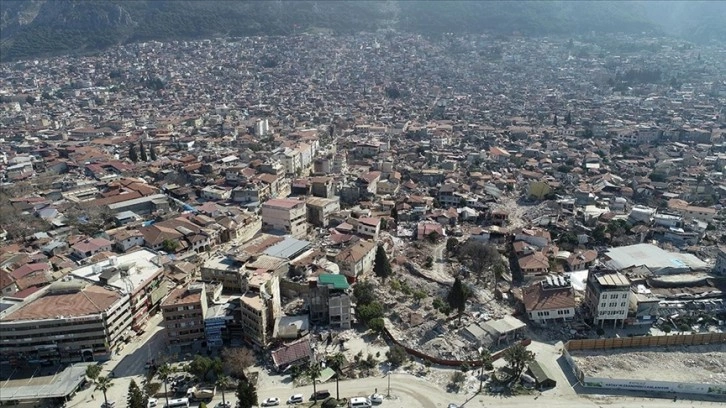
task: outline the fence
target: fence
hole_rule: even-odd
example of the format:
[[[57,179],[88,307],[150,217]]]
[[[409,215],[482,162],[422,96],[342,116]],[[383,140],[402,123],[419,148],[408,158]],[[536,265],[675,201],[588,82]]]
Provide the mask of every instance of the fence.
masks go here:
[[[621,348],[655,347],[689,345],[700,345],[726,342],[726,333],[701,333],[697,334],[690,334],[662,336],[629,337],[617,338],[569,340],[565,346],[567,350],[571,351],[582,350],[589,350]]]

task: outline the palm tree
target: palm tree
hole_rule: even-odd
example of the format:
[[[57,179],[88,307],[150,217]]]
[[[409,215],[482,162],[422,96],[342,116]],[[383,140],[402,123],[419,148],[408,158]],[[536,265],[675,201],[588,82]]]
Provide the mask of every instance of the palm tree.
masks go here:
[[[223,407],[226,407],[225,390],[225,389],[229,387],[230,383],[230,381],[229,377],[225,375],[222,375],[217,379],[216,384],[217,388],[221,390],[223,402]]]
[[[170,375],[175,371],[168,363],[163,363],[158,369],[157,374],[164,384],[165,398],[167,407],[169,404],[167,385]]]
[[[534,362],[535,357],[534,353],[526,349],[526,347],[520,343],[518,343],[505,350],[503,357],[508,363],[514,374],[512,381],[517,380],[528,363]]]
[[[316,381],[321,375],[321,369],[319,364],[315,363],[311,363],[307,371],[307,375],[313,382],[313,398],[314,402],[313,406],[317,404],[317,398]]]
[[[480,375],[480,385],[479,392],[481,392],[483,387],[483,372],[485,369],[489,371],[492,367],[492,357],[490,351],[483,347],[479,354],[479,360],[481,364]]]
[[[342,353],[336,353],[328,358],[328,365],[335,371],[336,377],[335,375],[336,381],[336,399],[339,400],[339,383],[340,371],[342,367],[346,360]]]
[[[107,394],[107,390],[113,386],[111,379],[105,376],[98,376],[95,381],[96,383],[95,390],[99,390],[102,391],[104,398],[104,407],[108,406]]]

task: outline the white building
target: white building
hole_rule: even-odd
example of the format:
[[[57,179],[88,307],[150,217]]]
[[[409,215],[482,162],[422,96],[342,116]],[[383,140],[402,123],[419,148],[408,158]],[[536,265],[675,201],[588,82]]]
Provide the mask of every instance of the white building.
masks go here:
[[[714,274],[722,275],[726,275],[726,247],[722,246],[719,246],[719,250],[717,256],[715,266],[713,270]]]
[[[298,238],[306,236],[307,230],[307,226],[306,217],[307,213],[305,201],[289,199],[274,199],[266,201],[262,206],[262,215],[263,229],[270,229],[284,232]]]
[[[593,319],[594,325],[602,327],[607,321],[612,321],[613,327],[617,327],[618,323],[622,326],[626,320],[629,308],[630,284],[628,278],[618,272],[612,271],[591,271],[588,276],[585,302]]]
[[[545,324],[549,322],[563,322],[572,319],[575,315],[575,295],[568,276],[547,276],[545,280],[536,284],[530,286],[523,289],[523,300],[526,311],[531,321],[541,324]]]

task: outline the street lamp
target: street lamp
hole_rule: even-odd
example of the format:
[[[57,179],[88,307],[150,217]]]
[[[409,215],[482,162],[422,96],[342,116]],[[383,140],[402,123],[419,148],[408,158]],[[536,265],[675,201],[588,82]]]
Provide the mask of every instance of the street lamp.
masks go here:
[[[387,398],[391,398],[390,393],[391,381],[390,383],[391,375],[391,370],[392,366],[390,362],[388,364],[388,385]]]

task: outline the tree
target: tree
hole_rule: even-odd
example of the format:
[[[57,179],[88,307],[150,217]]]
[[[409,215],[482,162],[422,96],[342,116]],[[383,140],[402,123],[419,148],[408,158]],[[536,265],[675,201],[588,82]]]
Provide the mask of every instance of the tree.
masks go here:
[[[143,141],[140,140],[139,143],[139,152],[140,152],[139,156],[141,160],[145,162],[148,161],[148,157],[147,154]]]
[[[129,147],[129,158],[132,162],[137,163],[139,159],[136,149],[136,148],[134,144],[130,144]]]
[[[567,126],[570,126],[572,123],[571,117],[571,113],[572,112],[568,111],[565,118],[565,122]]]
[[[230,378],[225,375],[220,375],[216,382],[216,387],[220,390],[222,394],[223,406],[226,407],[225,390],[229,387],[230,383]]]
[[[371,304],[375,299],[374,288],[371,282],[367,281],[357,282],[353,290],[353,295],[355,298],[358,306]]]
[[[356,311],[361,321],[367,324],[373,320],[379,318],[383,318],[383,306],[379,302],[375,301],[368,304],[358,305]]]
[[[157,160],[157,156],[155,147],[152,143],[149,148],[150,159],[153,161],[155,161]]]
[[[31,105],[34,105],[36,101],[36,98],[32,96],[27,96],[26,98],[26,102]]]
[[[392,269],[383,245],[378,245],[375,257],[374,269],[374,273],[379,277],[385,282],[386,278],[392,275]]]
[[[432,231],[432,232],[428,234],[427,239],[428,239],[430,243],[435,244],[438,240],[440,238],[440,234],[436,231]]]
[[[558,120],[556,112],[553,116],[553,125],[556,126],[558,125]]]
[[[430,255],[426,257],[425,266],[427,268],[431,268],[433,265],[434,260],[432,256],[430,256]]]
[[[371,319],[368,323],[368,328],[372,330],[373,332],[378,333],[380,333],[384,331],[385,325],[383,318],[379,317]]]
[[[479,281],[486,277],[485,272],[491,267],[502,262],[502,260],[497,248],[490,244],[486,244],[482,242],[474,240],[468,240],[459,250],[459,258],[465,261],[467,265],[475,276],[478,282]]]
[[[98,364],[95,364],[87,366],[86,371],[86,375],[91,381],[95,381],[98,377],[102,371],[102,367]]]
[[[252,351],[247,348],[224,348],[221,354],[225,369],[235,378],[247,380],[246,370],[255,363],[255,357]]]
[[[158,377],[161,379],[164,385],[165,398],[167,407],[169,404],[168,391],[167,387],[168,383],[168,379],[175,370],[167,363],[163,363],[159,368],[157,372]]]
[[[167,239],[162,242],[162,248],[165,252],[170,253],[176,253],[177,250],[179,246],[179,244],[176,240]]]
[[[321,368],[319,364],[312,362],[306,371],[306,375],[312,380],[313,384],[313,401],[314,401],[313,405],[317,405],[317,389],[316,391],[317,380],[321,375]]]
[[[482,348],[479,353],[479,360],[481,364],[480,375],[480,383],[479,392],[481,392],[483,387],[483,379],[484,381],[483,371],[485,370],[489,371],[489,370],[493,369],[492,357],[490,351],[486,348]]]
[[[340,352],[328,357],[327,362],[328,366],[335,371],[336,383],[336,400],[340,400],[339,389],[339,379],[341,372],[341,370],[346,361],[345,356]]]
[[[199,380],[204,381],[211,375],[218,376],[223,373],[223,367],[222,360],[218,357],[214,359],[197,354],[187,368],[188,372],[196,376]]]
[[[398,212],[396,208],[394,206],[391,210],[391,217],[392,217],[394,221],[398,222]]]
[[[128,393],[127,398],[127,408],[146,408],[147,402],[146,404],[145,398],[141,390],[133,379],[132,379],[129,385]]]
[[[404,363],[408,359],[408,355],[405,349],[399,345],[395,345],[389,349],[389,351],[385,354],[392,367],[398,367]]]
[[[459,277],[456,277],[453,285],[448,294],[447,299],[448,304],[454,309],[458,310],[460,320],[466,306],[466,302],[470,294],[469,288],[465,286]]]
[[[238,399],[238,408],[251,408],[257,405],[258,401],[258,397],[257,392],[253,384],[251,384],[248,380],[244,379],[239,381],[238,386],[236,391],[236,395]]]
[[[504,358],[507,362],[514,373],[512,380],[513,381],[519,378],[525,367],[530,363],[534,361],[535,357],[534,353],[526,349],[526,347],[520,343],[518,343],[506,349],[503,355]]]
[[[663,326],[662,324],[661,331],[662,331],[667,334],[669,334],[672,330],[672,326],[669,324],[664,324]]]
[[[451,237],[447,239],[446,246],[446,251],[450,253],[455,253],[457,248],[458,248],[459,243],[458,239],[454,237]]]
[[[98,376],[96,380],[95,390],[99,390],[102,391],[104,398],[105,406],[108,406],[107,392],[113,385],[111,379],[105,376]]]

